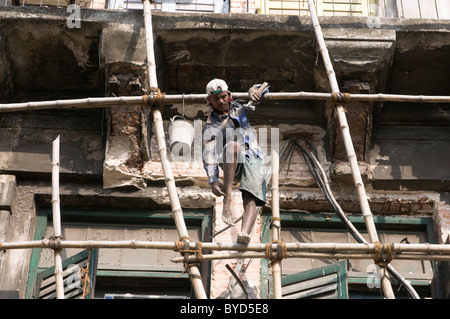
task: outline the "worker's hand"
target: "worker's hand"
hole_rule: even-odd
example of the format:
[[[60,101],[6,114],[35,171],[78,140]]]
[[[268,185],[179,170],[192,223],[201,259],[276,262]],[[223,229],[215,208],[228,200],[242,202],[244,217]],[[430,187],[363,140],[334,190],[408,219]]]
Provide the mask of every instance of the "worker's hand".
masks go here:
[[[219,181],[213,181],[215,182],[211,183],[211,189],[212,193],[216,195],[217,196],[222,196],[226,197],[226,195],[223,191],[224,187]]]
[[[256,86],[254,86],[249,89],[248,94],[251,100],[257,102],[261,99],[262,95],[261,94]]]

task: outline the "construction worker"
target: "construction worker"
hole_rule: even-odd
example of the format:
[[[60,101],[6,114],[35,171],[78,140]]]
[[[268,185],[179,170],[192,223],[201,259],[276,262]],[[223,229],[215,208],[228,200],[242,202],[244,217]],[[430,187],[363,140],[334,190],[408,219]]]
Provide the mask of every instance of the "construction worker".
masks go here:
[[[255,135],[250,126],[247,111],[244,106],[245,101],[233,100],[232,95],[228,90],[226,82],[220,79],[214,79],[206,85],[207,102],[212,108],[203,131],[203,159],[204,167],[208,176],[212,192],[217,196],[224,196],[222,217],[224,222],[231,226],[234,222],[232,191],[233,183],[241,182],[239,188],[242,194],[244,212],[242,218],[241,232],[238,234],[237,243],[249,243],[252,228],[257,216],[256,207],[265,205],[266,199],[266,187],[264,157],[264,153],[258,144]],[[256,85],[248,90],[249,98],[257,103],[262,96]],[[223,184],[219,181],[219,165],[224,172]]]

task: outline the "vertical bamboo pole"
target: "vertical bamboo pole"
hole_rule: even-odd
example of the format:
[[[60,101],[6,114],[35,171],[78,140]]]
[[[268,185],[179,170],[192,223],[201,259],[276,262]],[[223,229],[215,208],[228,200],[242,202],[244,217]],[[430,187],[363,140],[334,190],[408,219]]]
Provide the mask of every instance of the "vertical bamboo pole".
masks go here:
[[[188,237],[188,232],[184,220],[183,214],[176,189],[174,177],[173,176],[168,158],[161,111],[156,108],[152,110],[159,150],[161,162],[165,178],[165,182],[168,192],[171,204],[173,217],[175,222],[179,237],[186,241]],[[147,77],[149,88],[157,88],[158,86],[156,74],[156,66],[154,54],[151,7],[149,0],[143,0],[144,12],[144,18],[146,38],[147,60]],[[202,281],[200,272],[197,266],[193,265],[188,265],[188,273],[196,295],[197,299],[206,299],[207,297]]]
[[[53,225],[54,239],[61,238],[61,225],[60,210],[59,187],[59,178],[60,156],[60,135],[53,141],[52,154],[52,209]],[[63,273],[62,262],[61,249],[57,247],[54,251],[54,256],[55,268],[54,272],[55,276],[56,294],[57,299],[64,299],[64,291],[63,278],[62,271]]]
[[[147,64],[146,64],[148,84],[150,88],[153,87],[157,88],[158,86],[156,72],[156,65],[154,55],[154,51],[153,32],[151,6],[150,1],[143,0],[143,7],[144,21],[146,46],[147,58]]]
[[[358,194],[360,206],[369,236],[371,242],[375,242],[379,240],[365,190],[361,176],[347,121],[344,109],[342,105],[336,105],[336,109],[340,125],[342,135],[347,155],[351,169],[354,183]],[[309,9],[320,53],[323,59],[332,92],[338,93],[340,90],[323,35],[317,16],[314,5],[314,0],[308,0]],[[382,271],[382,287],[386,298],[391,299],[395,299],[394,294],[385,267]]]
[[[271,154],[272,168],[272,185],[271,189],[272,193],[272,238],[273,242],[280,240],[280,236],[281,226],[279,208],[279,157],[277,151],[272,150]],[[281,277],[282,273],[281,266],[281,261],[274,261],[272,267],[274,298],[277,299],[282,299],[282,292]]]

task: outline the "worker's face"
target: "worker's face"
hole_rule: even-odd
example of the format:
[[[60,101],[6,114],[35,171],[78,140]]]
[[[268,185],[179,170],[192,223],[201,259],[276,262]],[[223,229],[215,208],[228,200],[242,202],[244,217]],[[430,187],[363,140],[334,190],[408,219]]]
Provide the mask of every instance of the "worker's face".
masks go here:
[[[223,91],[223,92],[213,95],[208,96],[208,100],[212,106],[217,112],[221,114],[225,113],[229,111],[229,106],[230,96],[228,91]]]

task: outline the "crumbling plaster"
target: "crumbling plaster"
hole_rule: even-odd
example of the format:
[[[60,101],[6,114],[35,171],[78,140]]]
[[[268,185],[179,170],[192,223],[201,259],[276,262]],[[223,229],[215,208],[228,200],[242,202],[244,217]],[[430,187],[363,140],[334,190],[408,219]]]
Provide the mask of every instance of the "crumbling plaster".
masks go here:
[[[118,109],[112,113],[91,110],[72,112],[81,118],[93,119],[84,124],[84,132],[66,125],[73,118],[70,110],[67,120],[38,134],[40,126],[60,111],[36,112],[37,126],[30,126],[26,113],[2,115],[0,133],[8,137],[0,143],[0,170],[20,176],[11,210],[2,210],[0,217],[9,223],[4,236],[7,241],[32,239],[36,212],[39,205],[50,206],[51,189],[48,181],[43,181],[50,173],[50,141],[56,133],[64,132],[62,170],[66,174],[61,185],[61,203],[68,206],[170,208],[151,124],[140,107],[131,112]],[[68,30],[64,25],[67,14],[54,8],[14,8],[0,7],[0,47],[0,83],[8,88],[0,96],[3,102],[38,98],[102,96],[113,93],[110,78],[119,79],[119,95],[136,94],[129,84],[136,79],[145,87],[144,65],[145,53],[142,11],[82,10],[82,30]],[[203,93],[205,84],[213,77],[223,77],[229,81],[231,91],[245,91],[254,82],[269,81],[273,91],[328,91],[328,82],[314,45],[312,27],[308,17],[227,14],[205,15],[173,14],[156,12],[153,17],[159,81],[165,93]],[[321,22],[340,83],[344,88],[346,82],[367,83],[371,93],[382,91],[397,93],[449,94],[442,76],[448,74],[448,40],[449,24],[444,21],[430,21],[386,19],[382,29],[367,29],[364,18],[322,17]],[[448,169],[429,179],[426,155],[410,165],[424,174],[410,178],[414,171],[398,176],[392,174],[392,158],[383,153],[385,140],[372,144],[372,135],[357,130],[353,139],[361,143],[359,163],[374,215],[429,216],[435,220],[438,242],[444,242],[450,232],[448,192]],[[342,146],[335,143],[335,120],[330,103],[309,101],[264,101],[251,116],[254,126],[280,129],[281,142],[289,137],[308,137],[317,146],[320,158],[327,171],[331,169],[332,187],[342,208],[350,214],[360,214],[360,208],[353,188],[350,170],[344,158],[334,158]],[[440,146],[448,142],[448,109],[438,105],[415,113],[393,103],[366,105],[374,118],[365,117],[366,123],[357,123],[361,118],[355,117],[349,127],[375,127],[376,138],[380,139],[380,133],[402,122],[405,114],[414,131],[428,111],[426,126],[430,133],[439,125],[439,142],[431,150],[444,157],[448,155]],[[281,175],[280,209],[293,211],[330,212],[332,208],[317,189],[300,154],[294,154],[292,170],[295,174]],[[220,229],[220,200],[211,194],[201,162],[172,163],[182,207],[203,209],[215,212],[214,230]],[[1,254],[0,267],[1,289],[13,291],[23,296],[30,252],[10,251]],[[19,67],[30,67],[37,75],[49,52],[60,71],[64,61],[56,58],[63,51],[70,58],[71,72],[60,72],[56,78],[39,76],[31,85],[47,85],[44,90],[24,90],[20,81],[25,73]],[[166,136],[170,117],[183,112],[190,121],[198,118],[205,121],[208,109],[205,104],[189,105],[167,105],[163,113]],[[29,61],[19,61],[12,55],[19,46],[10,35],[14,28],[6,23],[25,26],[18,39],[27,42],[35,57]],[[53,51],[41,46],[34,36],[45,37],[37,28],[41,23],[58,38],[62,51]],[[251,278],[248,283],[258,295],[259,278]],[[211,289],[214,296],[220,296],[225,290],[217,285]],[[410,152],[411,148],[407,147],[398,138],[399,152]],[[83,83],[85,90],[71,90],[72,83]],[[110,189],[103,177],[109,173],[113,182]],[[134,132],[150,134],[138,141]],[[80,185],[72,182],[76,174],[82,177]],[[57,89],[65,86],[69,89],[62,93]],[[259,240],[257,227],[254,241]],[[77,76],[69,78],[73,71]]]

